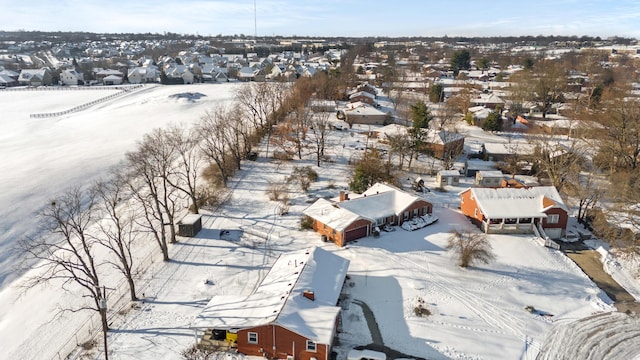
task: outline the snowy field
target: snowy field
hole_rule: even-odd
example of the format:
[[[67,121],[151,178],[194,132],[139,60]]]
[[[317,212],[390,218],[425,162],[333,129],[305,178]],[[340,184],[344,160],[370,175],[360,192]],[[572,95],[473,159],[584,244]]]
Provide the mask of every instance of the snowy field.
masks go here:
[[[162,127],[169,123],[194,123],[214,104],[231,99],[238,84],[213,84],[209,85],[161,86],[149,85],[82,111],[59,117],[41,118],[31,118],[30,114],[59,112],[118,93],[117,89],[92,90],[53,90],[39,91],[8,90],[0,91],[0,105],[2,112],[0,119],[0,186],[3,190],[0,194],[0,289],[17,275],[15,269],[19,259],[11,250],[20,237],[33,234],[35,228],[33,215],[52,198],[74,184],[87,182],[106,173],[107,169],[122,160],[126,151],[133,150],[136,142],[146,133],[155,128]],[[204,94],[198,100],[178,99],[169,96],[187,92]]]
[[[315,164],[311,159],[286,164],[261,158],[254,162],[247,162],[229,185],[234,192],[229,202],[214,214],[204,214],[203,229],[196,238],[182,238],[168,249],[172,260],[166,264],[147,254],[158,252],[151,241],[139,249],[140,259],[155,259],[139,280],[139,293],[145,298],[139,303],[110,309],[109,359],[180,359],[180,352],[196,342],[190,325],[212,296],[222,294],[249,294],[282,252],[319,246],[351,260],[338,351],[341,360],[350,347],[369,344],[372,340],[358,301],[364,302],[372,309],[386,346],[409,355],[432,359],[535,359],[550,333],[567,334],[566,324],[613,310],[610,299],[588,279],[576,265],[560,253],[541,246],[532,236],[489,236],[497,258],[491,264],[461,270],[444,247],[452,229],[475,229],[456,208],[458,193],[472,182],[465,178],[459,186],[423,194],[432,203],[439,222],[411,233],[396,226],[396,231],[381,234],[379,238],[365,238],[342,249],[322,242],[316,233],[298,231],[301,212],[317,197],[334,196],[348,185],[348,163],[365,137],[351,131],[332,131],[327,148],[333,163],[324,163],[318,171],[320,178],[307,194],[291,189],[289,214],[280,217],[277,203],[269,201],[265,191],[271,181],[281,181],[295,166]],[[14,177],[2,178],[1,185],[17,190],[2,194],[2,249],[4,274],[9,273],[13,264],[4,251],[17,236],[31,227],[24,219],[70,184],[81,183],[104,173],[109,166],[116,164],[144,133],[171,122],[193,122],[218,101],[229,101],[235,85],[150,87],[65,118],[30,120],[28,112],[57,111],[48,106],[14,114],[14,125],[3,116],[0,121],[3,131],[29,135],[24,139],[0,143],[2,152],[18,163],[0,170],[13,169]],[[88,330],[100,326],[88,313],[68,313],[55,318],[56,310],[63,304],[77,304],[80,300],[53,285],[36,288],[21,296],[20,279],[0,291],[0,359],[60,359],[67,354],[60,349],[86,341]],[[170,99],[171,94],[196,91],[208,95],[195,102]],[[245,229],[245,236],[236,241],[220,240],[219,230]],[[0,101],[17,103],[28,108],[32,102],[10,92],[0,92]],[[97,94],[83,94],[59,106],[63,110],[94,99]],[[429,317],[417,317],[413,310],[421,300],[432,313]],[[597,333],[590,338],[606,348],[609,336]],[[98,346],[86,352],[86,358],[105,358]],[[622,330],[629,327],[622,315],[615,317]],[[435,188],[435,178],[426,176],[426,187]],[[626,355],[638,355],[640,346],[631,346]],[[107,279],[107,286],[114,286],[118,273]],[[536,314],[524,310],[531,305],[540,311]],[[269,240],[250,234],[269,234]]]

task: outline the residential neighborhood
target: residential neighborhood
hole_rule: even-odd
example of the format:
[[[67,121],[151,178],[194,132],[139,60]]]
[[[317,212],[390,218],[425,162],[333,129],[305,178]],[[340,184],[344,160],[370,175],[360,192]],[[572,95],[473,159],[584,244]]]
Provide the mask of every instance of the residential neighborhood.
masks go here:
[[[0,249],[0,334],[8,343],[2,358],[117,359],[495,359],[571,358],[589,347],[600,349],[591,358],[633,358],[640,355],[635,324],[626,340],[613,333],[638,322],[640,283],[637,272],[640,145],[640,42],[628,39],[538,37],[492,38],[351,38],[212,36],[85,34],[67,35],[0,31],[0,129],[7,136],[1,148],[7,159],[0,172],[15,174],[0,181],[8,191],[2,198]],[[553,334],[563,334],[574,325],[575,335],[564,349]]]

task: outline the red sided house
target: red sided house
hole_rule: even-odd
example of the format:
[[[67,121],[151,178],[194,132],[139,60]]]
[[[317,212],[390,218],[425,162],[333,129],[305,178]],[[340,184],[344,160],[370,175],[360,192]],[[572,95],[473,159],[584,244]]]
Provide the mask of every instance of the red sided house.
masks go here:
[[[315,360],[329,360],[338,323],[340,307],[336,306],[346,277],[349,261],[339,256],[320,248],[281,254],[258,287],[250,295],[220,295],[213,297],[192,325],[197,337],[204,332],[200,345],[204,346],[208,345],[236,348],[238,352],[247,355],[278,359]]]
[[[410,194],[395,187],[381,183],[376,183],[362,194],[354,197],[348,194],[341,193],[339,201],[332,201],[324,199],[320,199],[302,212],[313,220],[313,226],[314,230],[339,246],[343,246],[348,242],[364,237],[369,236],[374,228],[385,224],[400,225],[407,220],[432,213],[432,204],[416,196]]]
[[[470,188],[461,192],[461,212],[468,217],[486,233],[531,233],[537,230],[543,237],[547,236],[552,239],[558,239],[565,235],[568,218],[568,211],[556,188],[552,186],[540,186],[527,188]]]

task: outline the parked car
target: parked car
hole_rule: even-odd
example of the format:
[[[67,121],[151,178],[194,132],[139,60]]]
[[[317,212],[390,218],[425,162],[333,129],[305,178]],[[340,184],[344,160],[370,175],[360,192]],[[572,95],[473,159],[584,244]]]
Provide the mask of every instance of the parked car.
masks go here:
[[[376,351],[370,350],[364,349],[366,350],[361,350],[351,349],[347,356],[347,360],[386,360],[386,354]]]
[[[425,227],[434,223],[438,221],[438,217],[432,214],[428,214],[420,217],[415,217],[409,220],[404,222],[401,226],[404,230],[413,231]]]

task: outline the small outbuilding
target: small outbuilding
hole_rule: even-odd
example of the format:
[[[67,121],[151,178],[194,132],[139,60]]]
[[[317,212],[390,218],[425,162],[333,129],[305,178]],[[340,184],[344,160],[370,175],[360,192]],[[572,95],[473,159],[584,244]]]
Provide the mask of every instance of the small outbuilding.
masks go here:
[[[178,224],[178,235],[186,237],[192,237],[196,236],[198,232],[202,229],[201,214],[187,214]]]
[[[461,176],[459,171],[457,170],[440,170],[437,174],[436,179],[437,183],[441,186],[448,185],[459,185],[460,176]]]

